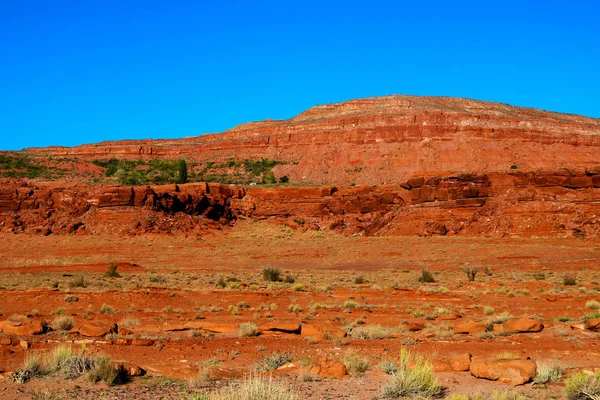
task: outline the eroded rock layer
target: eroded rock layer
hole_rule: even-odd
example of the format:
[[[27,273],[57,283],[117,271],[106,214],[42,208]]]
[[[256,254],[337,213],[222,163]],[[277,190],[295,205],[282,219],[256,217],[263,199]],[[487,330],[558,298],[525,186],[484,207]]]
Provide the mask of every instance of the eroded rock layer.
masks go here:
[[[532,236],[581,236],[596,237],[600,235],[600,168],[590,167],[584,170],[566,170],[524,172],[466,173],[454,175],[414,176],[398,185],[374,186],[311,186],[264,188],[259,187],[241,188],[224,185],[200,183],[194,184],[139,187],[111,186],[94,186],[83,184],[35,184],[20,180],[6,180],[0,183],[0,230],[6,232],[28,232],[44,234],[81,233],[114,233],[131,234],[154,233],[177,233],[201,235],[211,229],[222,229],[248,218],[273,221],[303,230],[335,231],[344,234],[379,235],[482,235],[499,237],[509,235]]]

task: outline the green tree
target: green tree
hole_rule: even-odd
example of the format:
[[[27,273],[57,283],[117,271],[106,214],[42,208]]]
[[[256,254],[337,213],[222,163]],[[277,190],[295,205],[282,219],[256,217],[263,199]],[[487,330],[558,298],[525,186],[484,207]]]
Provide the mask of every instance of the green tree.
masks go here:
[[[276,183],[276,179],[273,172],[271,170],[264,175],[262,180],[263,182],[263,184],[272,184]]]
[[[179,171],[177,184],[178,183],[186,183],[188,179],[188,177],[187,164],[185,160],[179,160],[178,163],[178,171]]]

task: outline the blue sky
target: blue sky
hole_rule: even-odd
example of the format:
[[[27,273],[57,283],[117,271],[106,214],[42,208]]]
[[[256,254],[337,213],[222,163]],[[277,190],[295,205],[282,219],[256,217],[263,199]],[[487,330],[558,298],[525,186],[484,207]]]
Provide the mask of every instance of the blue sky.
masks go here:
[[[0,149],[19,149],[32,146],[69,145],[119,139],[184,137],[222,131],[244,122],[291,117],[314,105],[388,94],[442,95],[473,98],[600,117],[600,2],[593,0],[413,1],[177,1],[131,0],[41,1],[1,2],[0,6]]]

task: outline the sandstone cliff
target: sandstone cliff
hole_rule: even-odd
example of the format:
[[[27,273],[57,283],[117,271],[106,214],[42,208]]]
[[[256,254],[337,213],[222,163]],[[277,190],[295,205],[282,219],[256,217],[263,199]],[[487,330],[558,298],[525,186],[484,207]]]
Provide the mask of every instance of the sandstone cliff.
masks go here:
[[[352,182],[371,185],[400,184],[414,175],[470,173],[474,172],[506,172],[513,165],[521,171],[532,171],[541,169],[582,168],[600,163],[600,120],[488,102],[444,97],[387,96],[314,107],[296,117],[283,121],[267,121],[242,125],[223,133],[173,140],[144,140],[97,143],[70,148],[56,147],[28,150],[33,153],[92,159],[116,157],[134,159],[163,158],[183,158],[193,161],[222,161],[232,158],[265,158],[294,161],[288,164],[275,167],[277,175],[288,175],[294,183],[304,181],[320,184],[348,184]]]

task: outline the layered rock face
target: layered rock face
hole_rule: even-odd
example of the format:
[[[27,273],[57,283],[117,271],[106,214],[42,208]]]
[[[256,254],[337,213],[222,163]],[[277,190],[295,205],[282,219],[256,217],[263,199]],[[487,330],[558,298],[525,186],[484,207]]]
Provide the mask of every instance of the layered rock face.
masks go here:
[[[600,163],[600,120],[482,101],[442,97],[387,96],[314,107],[296,117],[283,121],[267,121],[242,125],[224,133],[174,140],[151,140],[107,142],[70,148],[56,147],[28,150],[32,152],[87,159],[118,158],[140,159],[157,158],[183,158],[195,161],[222,161],[232,158],[263,158],[293,161],[276,167],[276,175],[288,175],[293,182],[305,181],[314,183],[344,185],[353,182],[372,185],[400,184],[412,177],[435,172],[443,175],[478,172],[507,172],[514,164],[520,171],[551,170],[562,168],[583,168]]]
[[[272,221],[301,230],[333,231],[349,235],[476,235],[499,237],[510,235],[525,236],[563,236],[596,237],[600,236],[600,167],[581,171],[568,170],[479,174],[464,174],[445,176],[419,176],[411,178],[400,185],[339,187],[335,186],[262,188],[258,187],[241,188],[217,184],[194,184],[139,187],[42,184],[33,184],[18,180],[4,181],[0,188],[0,231],[8,232],[61,233],[112,233],[131,234],[154,233],[180,233],[202,235],[212,229],[222,229],[248,218]]]

